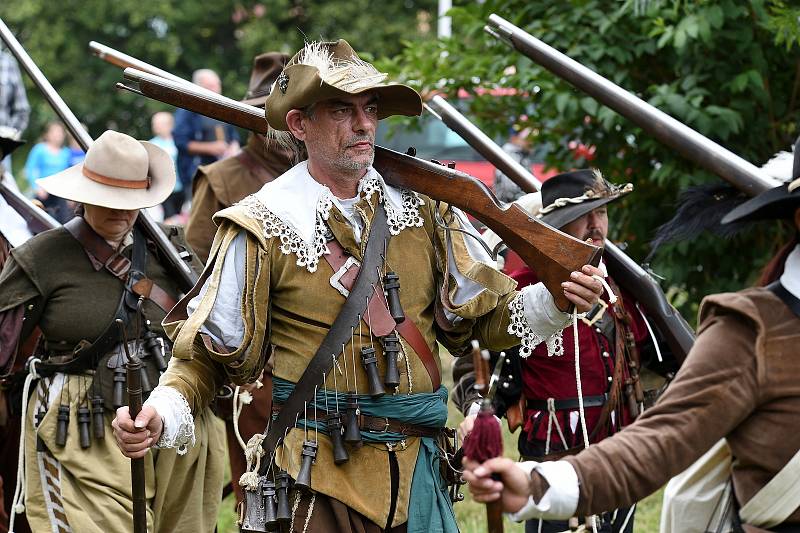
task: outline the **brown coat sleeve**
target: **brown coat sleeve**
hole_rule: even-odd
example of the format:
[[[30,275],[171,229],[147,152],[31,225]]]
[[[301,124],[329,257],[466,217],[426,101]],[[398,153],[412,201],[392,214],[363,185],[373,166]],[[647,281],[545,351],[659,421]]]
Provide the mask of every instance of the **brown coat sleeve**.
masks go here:
[[[654,492],[672,477],[684,470],[721,438],[727,435],[756,408],[758,396],[756,361],[754,350],[756,334],[754,325],[739,315],[722,315],[713,317],[703,325],[695,344],[673,382],[659,402],[628,428],[575,456],[567,459],[576,469],[580,485],[580,494],[577,515],[581,516],[606,511],[631,504]],[[537,480],[531,488],[539,493],[543,485]]]
[[[192,206],[190,215],[185,232],[187,241],[198,257],[204,264],[207,260],[217,227],[212,219],[213,215],[226,207],[217,198],[203,170],[198,170],[193,183]]]

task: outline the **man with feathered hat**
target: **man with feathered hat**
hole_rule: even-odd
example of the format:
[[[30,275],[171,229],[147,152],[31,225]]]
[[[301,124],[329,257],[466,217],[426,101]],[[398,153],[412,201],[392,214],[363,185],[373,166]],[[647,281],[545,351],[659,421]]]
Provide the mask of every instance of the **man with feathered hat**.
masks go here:
[[[154,443],[188,444],[193,436],[192,413],[207,403],[224,379],[243,384],[257,379],[267,363],[273,371],[273,417],[266,441],[277,445],[265,453],[257,437],[247,443],[249,470],[241,479],[248,503],[243,516],[243,529],[256,530],[290,522],[303,531],[456,531],[451,502],[440,476],[437,440],[447,418],[446,389],[441,384],[438,343],[459,354],[470,339],[477,336],[485,345],[502,349],[521,342],[544,342],[565,326],[570,318],[556,308],[551,295],[540,284],[516,293],[513,280],[494,270],[463,213],[417,193],[389,186],[372,166],[377,121],[391,115],[420,115],[421,97],[408,86],[386,82],[386,78],[342,40],[307,44],[283,69],[266,100],[266,117],[276,139],[299,150],[304,159],[256,193],[214,216],[219,226],[202,279],[165,321],[176,341],[175,361],[160,381],[154,397],[171,397],[172,402],[149,401],[134,423],[123,408],[117,415],[117,437],[125,454],[139,457]],[[564,284],[565,296],[581,310],[589,309],[601,291],[594,267],[585,267]],[[361,276],[377,279],[360,302],[349,296],[362,290]],[[290,517],[286,485],[294,479],[294,506]]]
[[[518,446],[520,453],[525,459],[538,460],[577,453],[588,442],[593,445],[631,423],[642,407],[643,393],[638,374],[639,363],[652,357],[655,340],[649,335],[644,316],[637,303],[628,293],[622,292],[610,276],[605,278],[618,299],[612,303],[607,295],[577,324],[581,380],[580,386],[576,383],[573,329],[568,328],[557,344],[516,348],[509,351],[509,363],[496,397],[496,412],[507,415],[510,424],[522,424]],[[582,169],[560,174],[544,181],[541,191],[541,201],[532,213],[548,224],[574,237],[602,246],[607,236],[609,224],[608,205],[629,193],[633,185],[618,186],[605,180],[598,170]],[[460,428],[463,435],[469,434],[475,417],[477,394],[472,387],[474,380],[470,360],[460,359],[454,367],[454,401],[466,416]],[[597,523],[598,532],[633,531],[633,510],[625,508],[603,515]],[[567,530],[570,525],[565,521],[531,520],[526,525],[526,531],[549,533]],[[536,273],[526,267],[509,274],[522,287],[538,283]],[[583,432],[580,416],[585,416],[587,438]],[[582,400],[583,414],[579,404],[579,395]]]

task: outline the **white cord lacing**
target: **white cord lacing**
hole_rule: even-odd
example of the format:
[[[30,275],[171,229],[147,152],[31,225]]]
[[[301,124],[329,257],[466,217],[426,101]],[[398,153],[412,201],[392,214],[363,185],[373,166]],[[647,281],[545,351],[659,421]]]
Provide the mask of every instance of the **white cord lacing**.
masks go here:
[[[25,430],[25,425],[27,421],[28,401],[31,383],[39,378],[36,370],[36,366],[41,360],[37,358],[32,358],[29,363],[29,369],[23,385],[21,418],[22,422],[22,427],[20,432],[17,475],[15,490],[12,502],[9,526],[9,532],[14,533],[15,515],[25,513],[25,443],[26,439]]]
[[[240,386],[236,386],[234,392],[232,400],[233,408],[233,427],[236,438],[242,450],[247,450],[247,445],[242,438],[239,427],[239,419],[244,406],[252,403],[253,397],[249,391],[245,390],[240,392]],[[263,383],[257,380],[255,383],[257,388],[263,388]]]
[[[573,308],[573,329],[575,368],[578,397],[579,417],[582,430],[585,448],[589,448],[589,437],[586,423],[580,369],[580,357],[578,331],[577,308]],[[600,282],[608,295],[610,304],[616,303],[617,297],[603,277],[596,275],[591,276]],[[592,515],[591,520],[593,533],[597,533],[596,517]]]

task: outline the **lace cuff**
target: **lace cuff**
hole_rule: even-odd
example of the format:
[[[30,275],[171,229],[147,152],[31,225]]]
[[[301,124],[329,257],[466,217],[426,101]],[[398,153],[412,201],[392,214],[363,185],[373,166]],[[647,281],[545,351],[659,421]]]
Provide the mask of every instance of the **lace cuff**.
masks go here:
[[[562,330],[570,324],[571,316],[558,310],[552,297],[541,282],[524,288],[509,302],[510,320],[507,332],[522,339],[519,353],[521,357],[527,358],[535,347],[544,342],[547,346],[548,356],[563,355],[564,351],[563,347]]]
[[[189,446],[195,446],[195,429],[194,420],[188,402],[182,394],[172,387],[159,385],[151,393],[145,404],[153,407],[162,418],[163,428],[161,436],[154,447],[161,448],[176,448],[179,455],[185,455]]]

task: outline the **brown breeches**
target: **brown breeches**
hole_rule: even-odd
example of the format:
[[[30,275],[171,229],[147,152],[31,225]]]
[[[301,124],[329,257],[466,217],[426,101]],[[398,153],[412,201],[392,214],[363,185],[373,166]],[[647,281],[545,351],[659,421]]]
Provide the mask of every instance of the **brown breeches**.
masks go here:
[[[293,515],[293,524],[292,533],[382,533],[406,533],[406,523],[388,529],[384,529],[337,500],[316,492],[313,497],[313,506],[309,517],[309,510],[312,500],[312,496],[304,493]]]

